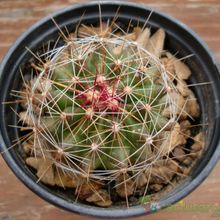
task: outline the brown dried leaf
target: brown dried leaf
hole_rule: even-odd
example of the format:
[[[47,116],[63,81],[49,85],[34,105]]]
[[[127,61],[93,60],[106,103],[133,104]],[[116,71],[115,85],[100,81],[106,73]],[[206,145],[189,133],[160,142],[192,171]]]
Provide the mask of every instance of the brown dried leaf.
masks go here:
[[[184,158],[183,164],[187,166],[188,166],[192,165],[193,161],[193,160],[189,155],[188,158],[187,156],[185,160]]]
[[[127,41],[135,41],[137,37],[137,34],[138,36],[140,30],[138,29],[136,30],[134,31],[136,32],[129,33],[121,36],[121,39],[124,39],[125,43]],[[124,47],[126,44],[125,45],[123,44],[118,46],[117,46],[113,48],[112,52],[114,53],[112,54],[119,55],[123,52],[124,48]]]
[[[176,179],[173,179],[171,183],[173,184],[169,184],[162,189],[161,191],[151,195],[151,200],[154,201],[159,201],[160,199],[161,198],[165,196],[163,195],[167,195],[170,191],[172,191],[174,187],[178,184]]]
[[[127,174],[123,174],[119,176],[116,180],[116,191],[119,196],[123,198],[127,198],[128,197],[134,193],[134,184],[133,180],[129,179],[131,177]]]
[[[179,169],[179,164],[175,161],[171,159],[167,161],[168,165],[169,168],[175,173],[177,173]]]
[[[181,148],[183,147],[176,147],[173,152],[173,157],[174,155],[175,159],[181,162],[186,158],[186,155],[183,149]]]
[[[145,173],[141,173],[141,174],[137,176],[136,180],[136,184],[138,188],[142,187],[142,186],[146,185],[149,180],[149,179]]]
[[[185,121],[181,121],[180,124],[180,129],[182,134],[183,134],[185,135],[183,136],[190,137],[191,133],[191,129],[190,131],[191,126],[190,122],[187,120],[183,120]]]
[[[40,92],[39,94],[44,98],[41,93],[46,92],[44,91],[49,91],[50,87],[51,89],[51,84],[52,84],[50,79],[45,78],[41,79],[39,77],[37,83],[35,80],[35,84],[32,85],[37,87],[35,88]],[[42,98],[41,99],[42,101]]]
[[[176,78],[174,66],[173,59],[171,58],[163,57],[165,58],[161,58],[161,63],[163,64],[167,74],[170,80],[172,81]]]
[[[62,172],[55,172],[55,174],[54,181],[57,186],[70,188],[76,188],[79,180],[77,179],[79,178],[74,177],[71,175],[65,174]]]
[[[163,185],[161,184],[156,184],[158,183],[155,184],[151,184],[149,187],[150,189],[156,192],[160,191],[163,187]]]
[[[35,120],[34,116],[31,117],[28,112],[24,111],[19,113],[19,117],[22,122],[28,126],[33,127],[35,123],[34,124]]]
[[[38,114],[40,111],[40,107],[42,103],[45,98],[46,97],[43,97],[41,93],[42,91],[38,90],[41,88],[41,90],[45,89],[46,87],[45,83],[42,88],[40,85],[40,80],[37,84],[37,78],[35,77],[25,84],[21,90],[20,99],[22,108],[26,109],[29,107],[30,103],[32,104],[32,108],[34,112]],[[33,93],[32,90],[33,87],[36,87],[36,89],[34,93],[34,97],[32,94]]]
[[[137,39],[139,35],[142,31],[142,28],[140,27],[134,27],[132,33],[134,33],[136,37],[135,36],[135,41]]]
[[[195,142],[199,142],[203,147],[204,145],[204,138],[205,136],[203,132],[199,132],[196,136],[193,137],[195,138],[193,138]]]
[[[23,144],[22,142],[23,149],[26,154],[30,154],[30,153],[33,148],[33,144],[32,144],[28,142],[24,142]]]
[[[161,153],[161,155],[165,155],[170,153],[176,146],[185,144],[186,142],[186,141],[185,137],[181,134],[180,127],[179,123],[176,123],[171,130],[172,131],[164,131],[163,134],[163,141],[160,146],[158,146]]]
[[[194,143],[191,147],[191,152],[195,153],[201,151],[204,147],[205,143],[204,142],[204,136],[203,132],[198,133],[194,138],[193,137]]]
[[[46,184],[53,186],[55,185],[54,177],[53,162],[50,160],[42,158],[38,158],[30,157],[26,159],[26,163],[30,166],[37,170],[37,176],[40,180]]]
[[[79,198],[83,200],[88,198],[100,189],[102,188],[103,184],[95,182],[89,181],[91,182],[86,183],[82,183],[79,187],[78,185],[77,191],[78,192],[76,192]]]
[[[112,34],[112,27],[110,26],[106,23],[100,23],[102,24],[98,27],[88,26],[83,24],[83,25],[78,28],[78,36],[81,37],[86,37],[94,35],[98,35],[100,37],[107,37],[111,32]]]
[[[75,178],[67,174],[62,173],[64,172],[59,172],[58,174],[58,170],[55,170],[53,166],[53,161],[49,160],[49,159],[29,157],[29,158],[26,159],[27,166],[28,165],[32,167],[37,170],[37,177],[44,183],[52,186],[56,185],[61,187],[65,187],[74,188],[77,186],[78,180]]]
[[[188,87],[185,81],[181,80],[178,80],[177,83],[176,87],[177,89],[183,97],[186,97],[190,95],[191,93],[191,91]]]
[[[187,97],[187,101],[186,105],[185,110],[191,117],[199,117],[200,113],[200,109],[199,105],[197,101],[197,99],[192,91],[190,91],[190,95]]]
[[[129,34],[122,35],[122,37],[120,38],[130,41],[135,41],[136,37],[136,33],[127,33]]]
[[[167,53],[168,58],[170,58],[174,60],[174,64],[175,72],[177,76],[180,80],[186,80],[190,77],[191,73],[191,71],[187,65],[181,61],[171,54],[169,53]]]
[[[147,45],[149,40],[150,34],[150,29],[148,28],[146,28],[138,34],[136,41],[139,46],[143,48],[146,48]]]
[[[67,38],[68,38],[69,41],[74,41],[77,37],[76,33],[75,32],[73,33],[69,33]]]
[[[175,91],[171,91],[173,92],[168,93],[162,98],[160,102],[164,102],[163,103],[167,102],[168,99],[172,100],[172,103],[175,103],[176,113],[177,115],[181,114],[182,116],[184,113],[183,108],[186,103],[186,102],[183,96],[177,92]],[[168,118],[173,114],[172,108],[170,106],[166,107],[162,112],[162,115]]]
[[[167,160],[158,160],[148,169],[142,174],[139,177],[139,178],[136,183],[138,188],[139,188],[145,185],[149,182],[150,183],[149,186],[151,186],[151,184],[165,184],[170,182],[175,174],[178,173],[179,169],[179,167],[178,163],[171,159]]]
[[[92,194],[92,195],[87,198],[86,199],[87,202],[93,203],[101,207],[108,207],[112,205],[112,202],[109,194],[106,190],[100,189],[98,191]]]
[[[171,182],[173,184],[168,184],[168,185],[163,187],[163,189],[159,192],[157,192],[151,195],[151,200],[154,201],[158,201],[163,197],[167,195],[168,195],[169,191],[170,193],[178,183],[175,177]]]
[[[191,151],[193,152],[197,152],[201,150],[202,150],[203,147],[202,147],[200,143],[196,142],[198,143],[194,143],[191,147]]]
[[[158,29],[150,38],[146,47],[147,50],[156,57],[159,58],[160,58],[162,52],[164,47],[165,33],[166,32],[162,29]]]
[[[147,178],[151,177],[149,182],[154,184],[169,183],[173,177],[178,171],[178,164],[173,160],[160,160],[155,163],[151,169],[147,169],[145,172]]]
[[[183,174],[185,175],[189,175],[192,169],[192,167],[184,167],[183,170]]]

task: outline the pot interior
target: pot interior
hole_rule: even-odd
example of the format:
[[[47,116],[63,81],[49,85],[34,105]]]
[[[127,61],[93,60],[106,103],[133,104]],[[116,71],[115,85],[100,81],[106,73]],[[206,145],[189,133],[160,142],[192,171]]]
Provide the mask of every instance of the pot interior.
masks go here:
[[[193,55],[184,62],[190,67],[192,74],[189,80],[189,84],[201,84],[192,88],[195,94],[198,99],[201,110],[201,116],[198,122],[203,125],[202,128],[206,136],[205,150],[202,157],[197,163],[189,177],[175,188],[172,192],[168,193],[162,200],[173,197],[187,186],[201,173],[208,162],[211,158],[216,149],[216,143],[218,139],[217,134],[219,127],[217,127],[218,111],[218,107],[215,101],[218,100],[219,93],[216,89],[219,84],[219,77],[217,71],[209,54],[191,32],[187,32],[184,27],[175,22],[176,21],[159,13],[153,12],[147,24],[153,32],[160,27],[165,29],[166,35],[165,48],[173,54],[177,54],[178,59],[189,55]],[[54,42],[60,35],[59,30],[50,18],[46,18],[43,22],[33,27],[21,38],[15,43],[13,48],[9,52],[10,56],[7,58],[7,62],[3,68],[1,79],[1,102],[6,102],[14,99],[10,94],[12,90],[20,90],[22,81],[20,69],[24,72],[28,72],[29,66],[33,55],[24,48],[27,47],[36,54],[43,45],[47,45],[47,42]],[[5,104],[1,106],[1,125],[2,135],[6,148],[10,148],[9,152],[11,153],[13,159],[20,169],[32,182],[36,182],[37,178],[32,170],[25,164],[19,144],[14,147],[10,146],[15,145],[15,141],[20,135],[18,129],[9,125],[16,125],[18,120],[17,116],[12,109],[18,110],[18,106],[14,104],[12,105]],[[101,7],[102,21],[113,20],[117,12],[118,14],[116,22],[121,28],[125,29],[131,20],[134,26],[138,25],[143,26],[151,11],[145,7],[133,6],[124,4],[119,8],[118,4],[105,3]],[[87,6],[81,6],[68,9],[63,12],[54,15],[54,19],[59,27],[65,32],[66,27],[70,33],[74,30],[79,21],[84,24],[91,24],[95,25],[99,24],[99,13],[100,7],[96,4],[90,4]],[[69,202],[75,202],[72,190],[63,190],[57,187],[49,187],[39,182],[38,185],[47,191]],[[62,45],[62,40],[58,44]]]

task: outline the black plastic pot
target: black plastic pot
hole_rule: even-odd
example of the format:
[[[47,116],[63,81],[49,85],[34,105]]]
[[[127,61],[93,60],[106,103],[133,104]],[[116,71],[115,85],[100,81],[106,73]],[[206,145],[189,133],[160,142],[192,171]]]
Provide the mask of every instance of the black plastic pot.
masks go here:
[[[202,113],[201,123],[209,125],[204,128],[206,135],[206,149],[201,159],[197,164],[192,173],[187,179],[172,192],[168,194],[157,203],[152,204],[148,207],[141,205],[128,208],[114,207],[105,209],[74,202],[63,190],[51,188],[41,183],[36,183],[37,178],[29,168],[25,164],[19,153],[19,148],[17,147],[6,150],[12,145],[12,141],[18,136],[18,130],[7,125],[17,124],[17,117],[10,109],[10,105],[1,104],[0,111],[0,127],[1,131],[0,135],[1,151],[6,151],[3,154],[4,159],[15,174],[24,184],[41,197],[51,203],[65,209],[76,213],[106,218],[129,217],[149,214],[156,209],[161,209],[174,203],[186,196],[200,184],[208,175],[217,162],[220,155],[220,120],[219,116],[220,108],[220,80],[219,71],[216,62],[208,48],[201,39],[183,24],[177,21],[173,18],[159,12],[153,12],[149,20],[149,24],[153,29],[160,27],[165,29],[167,35],[166,40],[166,48],[173,53],[178,52],[179,58],[191,54],[195,55],[187,60],[187,64],[191,69],[193,73],[190,79],[190,83],[212,82],[209,84],[195,87],[194,89],[199,101]],[[50,17],[46,17],[26,31],[13,45],[10,49],[2,62],[0,69],[0,103],[10,100],[10,90],[17,89],[21,86],[19,67],[30,59],[31,55],[24,47],[28,47],[34,52],[45,42],[58,36],[58,30],[52,21]],[[128,23],[131,19],[135,22],[144,23],[152,10],[143,5],[128,3],[103,1],[101,4],[102,18],[104,20],[113,18],[119,8],[118,21],[123,24]],[[53,17],[61,29],[65,26],[71,31],[79,21],[83,13],[82,23],[97,23],[99,18],[99,5],[95,2],[85,4],[76,5],[53,14]]]

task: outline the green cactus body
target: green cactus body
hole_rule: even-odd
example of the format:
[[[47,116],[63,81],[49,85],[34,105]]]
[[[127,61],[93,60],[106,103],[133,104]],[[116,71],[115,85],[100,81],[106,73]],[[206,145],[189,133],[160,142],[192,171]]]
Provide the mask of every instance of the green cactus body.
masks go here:
[[[168,123],[168,119],[161,115],[161,108],[155,106],[159,103],[162,96],[164,96],[164,85],[155,82],[160,73],[156,66],[140,64],[138,60],[138,54],[134,55],[134,46],[127,42],[123,42],[126,46],[119,55],[112,54],[111,43],[105,42],[101,42],[99,38],[94,44],[90,39],[87,44],[90,45],[90,52],[81,50],[82,54],[80,58],[71,57],[75,50],[80,51],[71,47],[57,55],[49,67],[51,74],[51,86],[47,100],[43,105],[49,105],[51,110],[52,116],[46,114],[41,116],[45,132],[50,132],[63,149],[71,155],[71,158],[77,157],[84,158],[84,162],[88,161],[89,172],[96,171],[100,169],[112,170],[131,166],[137,158],[146,158],[151,151],[150,147],[145,147],[147,138],[152,137]],[[78,41],[79,48],[83,47]]]
[[[58,151],[62,153],[62,162],[61,167],[68,167],[88,178],[101,180],[114,179],[121,174],[122,170],[128,170],[130,177],[137,171],[142,172],[146,168],[142,165],[151,161],[158,156],[159,152],[154,144],[154,140],[160,132],[164,130],[171,120],[175,121],[175,113],[173,118],[168,118],[162,115],[164,108],[174,108],[173,101],[165,98],[168,94],[167,85],[172,89],[174,85],[168,76],[164,75],[158,67],[162,68],[157,59],[150,57],[149,60],[144,62],[142,56],[144,52],[147,58],[149,55],[145,49],[131,41],[123,40],[114,35],[108,38],[94,37],[86,37],[82,39],[75,39],[74,46],[70,43],[63,46],[66,49],[60,50],[56,50],[56,54],[50,61],[47,67],[49,71],[50,75],[46,75],[47,71],[41,71],[42,80],[46,79],[50,81],[50,87],[45,91],[41,92],[47,94],[45,100],[40,103],[40,107],[46,110],[41,114],[36,116],[39,122],[38,126],[45,141],[48,142],[48,147],[53,151]],[[123,45],[123,48],[119,54],[115,55],[112,48]],[[32,89],[37,93],[39,91]]]

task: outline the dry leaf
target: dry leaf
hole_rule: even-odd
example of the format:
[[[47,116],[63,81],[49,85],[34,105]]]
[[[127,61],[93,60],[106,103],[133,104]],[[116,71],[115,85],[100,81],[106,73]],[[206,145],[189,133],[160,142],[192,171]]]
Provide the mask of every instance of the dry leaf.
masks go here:
[[[189,155],[188,158],[187,156],[185,160],[184,158],[183,164],[187,166],[188,166],[192,165],[193,161],[193,160]]]
[[[190,137],[191,133],[191,129],[190,131],[191,126],[190,122],[187,120],[182,121],[180,123],[180,127],[181,133],[187,137]]]
[[[150,179],[150,181],[149,182],[154,184],[169,183],[173,177],[178,171],[178,165],[175,161],[170,159],[171,160],[161,160],[154,163],[152,168],[146,170],[145,173],[148,179],[149,177]]]
[[[146,48],[147,44],[149,40],[150,34],[150,30],[149,28],[145,28],[144,30],[140,32],[136,40],[137,43],[140,47],[145,48]]]
[[[145,173],[141,173],[141,174],[137,176],[136,181],[135,179],[137,187],[139,188],[145,185],[146,185],[146,184],[149,180],[149,179]]]
[[[167,74],[170,80],[172,81],[176,78],[174,66],[173,61],[173,59],[165,57],[163,58],[161,58],[161,63],[163,64]]]
[[[106,23],[101,23],[101,24],[99,27],[95,27],[91,26],[83,25],[78,28],[78,36],[81,37],[88,37],[92,35],[98,35],[100,37],[107,37],[111,32],[112,34],[112,27],[111,27]]]
[[[179,123],[176,123],[171,130],[172,131],[164,131],[163,134],[163,141],[160,146],[157,145],[161,154],[161,155],[165,155],[170,153],[176,146],[185,144],[186,142],[186,141],[185,137],[181,134],[180,127]]]
[[[184,160],[186,155],[184,151],[181,146],[180,147],[176,147],[173,152],[173,155],[175,159],[181,162]]]
[[[112,202],[109,194],[106,190],[100,189],[96,192],[95,192],[85,200],[88,202],[93,203],[101,207],[107,207],[111,206]]]
[[[59,172],[58,171],[56,172],[55,173],[54,181],[57,186],[70,188],[76,188],[78,184],[78,179],[79,177],[77,178],[62,172],[57,173]]]
[[[139,35],[142,31],[142,28],[140,27],[134,27],[132,33],[134,33],[136,37],[135,40],[137,39]]]
[[[129,33],[122,36],[121,38],[124,39],[128,41],[135,41],[136,39],[136,33],[132,33],[134,32],[130,33]]]
[[[32,117],[31,117],[27,111],[24,111],[19,113],[19,117],[22,122],[28,126],[33,127],[35,123],[36,119],[35,119],[33,114]]]
[[[146,49],[147,49],[149,53],[153,54],[155,57],[160,58],[162,52],[164,47],[165,33],[166,32],[162,29],[158,29],[150,38],[146,47]]]
[[[30,143],[26,141],[27,142],[24,142],[22,143],[23,149],[26,154],[29,154],[33,148],[33,144]]]
[[[78,186],[76,193],[79,198],[83,200],[88,198],[96,192],[103,187],[103,184],[96,182],[89,181],[91,182],[82,183],[82,184]]]
[[[163,187],[163,185],[161,184],[151,184],[149,187],[150,189],[156,192],[160,191]]]
[[[123,174],[119,176],[116,180],[116,191],[119,196],[123,198],[126,198],[133,194],[134,190],[134,184],[133,180],[129,179],[131,177],[127,174]]]
[[[193,136],[194,143],[191,147],[191,150],[193,153],[201,151],[204,147],[205,143],[204,142],[204,136],[203,132],[198,133],[194,138]]]
[[[191,91],[188,87],[185,81],[181,80],[178,80],[177,83],[176,87],[177,89],[183,97],[186,97],[190,95],[191,93]]]
[[[177,76],[180,80],[186,80],[190,77],[191,73],[191,71],[187,65],[178,59],[176,57],[169,53],[167,53],[168,58],[170,58],[174,60],[174,66],[175,72]]]
[[[187,101],[186,105],[185,110],[191,117],[195,117],[195,118],[199,116],[200,114],[200,108],[196,98],[193,92],[191,91],[190,90],[190,94],[187,98]]]
[[[37,177],[44,183],[53,186],[58,185],[56,186],[74,188],[77,186],[78,181],[76,178],[62,172],[60,171],[58,174],[58,169],[55,170],[53,166],[53,161],[50,160],[45,158],[38,158],[30,157],[26,159],[26,163],[30,166],[37,170]]]
[[[167,106],[162,112],[162,115],[168,118],[173,114],[176,113],[177,115],[182,114],[180,115],[184,114],[183,108],[186,103],[186,102],[183,96],[177,92],[175,91],[171,91],[173,92],[168,93],[162,98],[160,102],[165,103],[168,101],[166,100],[172,100],[172,105],[174,105],[175,109],[175,113],[169,104],[168,108]]]
[[[37,174],[36,174],[39,179],[46,184],[53,186],[55,185],[54,177],[53,162],[50,160],[42,158],[38,158],[30,157],[26,159],[26,163],[30,166],[37,170]]]

